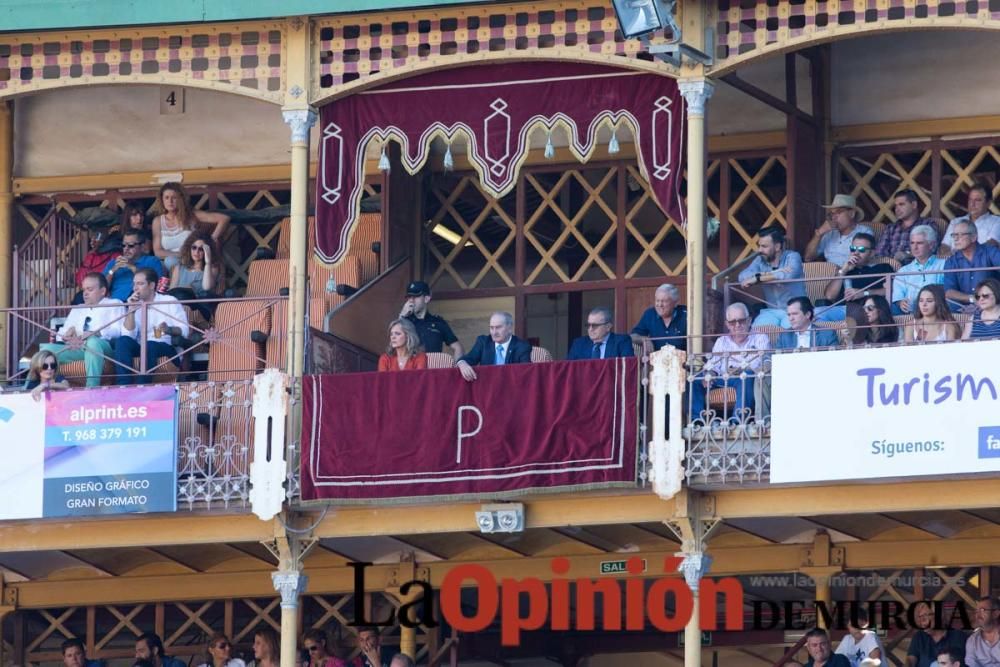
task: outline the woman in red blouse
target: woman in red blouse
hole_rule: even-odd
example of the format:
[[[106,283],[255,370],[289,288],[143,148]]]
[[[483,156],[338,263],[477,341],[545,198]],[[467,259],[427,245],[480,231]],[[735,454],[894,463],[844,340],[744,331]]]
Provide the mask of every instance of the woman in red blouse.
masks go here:
[[[379,358],[378,371],[418,370],[427,368],[427,357],[420,343],[419,337],[413,324],[408,319],[396,319],[389,325],[389,344],[386,353]]]

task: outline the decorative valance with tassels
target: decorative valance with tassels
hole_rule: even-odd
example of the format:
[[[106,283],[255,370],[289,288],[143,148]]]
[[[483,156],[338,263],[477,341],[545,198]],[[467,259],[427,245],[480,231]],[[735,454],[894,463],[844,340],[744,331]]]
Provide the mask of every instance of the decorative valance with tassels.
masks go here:
[[[640,168],[662,208],[674,219],[683,220],[678,186],[682,177],[683,106],[676,82],[668,77],[601,66],[551,62],[477,66],[442,71],[403,80],[329,103],[321,111],[316,197],[317,253],[324,262],[336,263],[344,256],[358,215],[363,186],[366,149],[372,141],[383,147],[379,169],[390,168],[384,145],[393,140],[402,146],[402,167],[415,174],[429,159],[431,142],[438,137],[448,144],[444,167],[451,166],[451,142],[460,137],[466,143],[468,158],[486,191],[499,198],[515,187],[518,172],[528,156],[530,135],[537,127],[549,132],[545,155],[552,158],[551,132],[559,127],[568,135],[570,152],[581,162],[618,151],[617,129],[627,124],[636,144]],[[610,143],[600,153],[596,136],[603,125],[611,130]]]

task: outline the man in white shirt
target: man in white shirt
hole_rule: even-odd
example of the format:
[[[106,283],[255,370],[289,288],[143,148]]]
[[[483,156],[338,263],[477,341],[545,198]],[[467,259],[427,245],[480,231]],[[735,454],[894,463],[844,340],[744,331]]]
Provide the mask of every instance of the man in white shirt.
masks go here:
[[[745,304],[738,302],[730,305],[726,310],[726,326],[729,333],[717,339],[703,371],[693,378],[690,386],[691,408],[691,419],[700,419],[705,408],[706,392],[715,387],[730,387],[734,389],[736,398],[730,420],[746,420],[754,409],[754,394],[753,390],[755,373],[760,369],[766,350],[770,348],[768,337],[762,333],[750,333],[750,314]]]
[[[966,643],[965,658],[965,664],[969,667],[993,667],[1000,664],[1000,601],[991,596],[983,596],[977,602],[974,619],[976,629],[969,637]]]
[[[122,334],[115,346],[117,385],[150,384],[152,376],[133,370],[134,359],[140,356],[142,340],[145,340],[146,356],[146,368],[155,368],[161,357],[173,357],[177,353],[171,342],[171,335],[188,336],[189,326],[186,314],[180,302],[175,297],[155,292],[158,277],[154,269],[140,268],[135,273],[133,280],[133,293],[128,299],[121,328]]]
[[[866,629],[868,625],[868,616],[864,608],[859,608],[857,612],[857,626],[852,621],[848,621],[847,626],[848,632],[840,642],[835,653],[843,655],[850,660],[852,667],[860,667],[865,659],[884,660],[885,653],[880,640],[874,631]]]
[[[990,192],[986,187],[980,184],[976,184],[969,190],[966,215],[957,217],[950,221],[941,243],[939,255],[946,258],[952,254],[954,246],[952,235],[957,224],[964,222],[973,222],[977,229],[977,237],[980,243],[989,244],[996,246],[1000,245],[1000,216],[990,213],[990,206],[992,199]]]
[[[95,387],[100,385],[105,359],[110,359],[112,354],[112,341],[120,335],[120,325],[124,310],[120,300],[107,297],[108,285],[106,277],[102,273],[90,272],[83,278],[82,285],[83,305],[71,308],[63,326],[56,335],[56,342],[41,345],[40,349],[55,353],[60,364],[84,360],[87,387]]]

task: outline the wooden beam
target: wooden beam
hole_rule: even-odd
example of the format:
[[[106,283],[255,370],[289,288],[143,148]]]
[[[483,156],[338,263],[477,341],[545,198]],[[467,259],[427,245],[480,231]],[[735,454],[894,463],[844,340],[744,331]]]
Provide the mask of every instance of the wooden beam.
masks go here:
[[[855,143],[884,142],[899,139],[906,139],[983,134],[992,134],[1000,132],[1000,115],[953,118],[844,126],[832,129],[831,139],[838,143]]]
[[[740,78],[736,73],[730,73],[719,78],[734,88],[763,103],[789,116],[794,116],[807,123],[815,125],[817,121],[815,117],[804,112],[796,106],[777,97]]]

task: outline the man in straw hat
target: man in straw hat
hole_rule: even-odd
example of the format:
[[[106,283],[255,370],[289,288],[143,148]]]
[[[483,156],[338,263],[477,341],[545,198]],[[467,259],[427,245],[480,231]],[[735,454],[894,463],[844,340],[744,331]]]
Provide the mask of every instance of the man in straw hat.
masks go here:
[[[874,236],[874,232],[869,226],[862,224],[864,213],[857,205],[855,197],[844,194],[837,194],[830,205],[823,206],[828,212],[828,218],[815,232],[804,251],[806,262],[815,261],[821,256],[828,262],[841,266],[849,259],[851,243],[856,233],[865,232]]]

